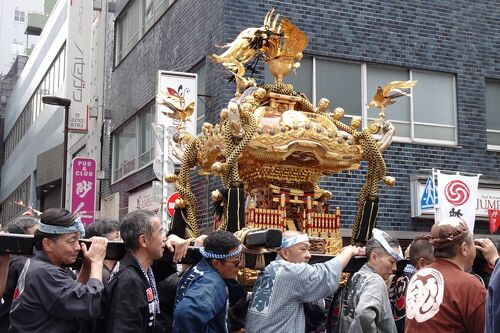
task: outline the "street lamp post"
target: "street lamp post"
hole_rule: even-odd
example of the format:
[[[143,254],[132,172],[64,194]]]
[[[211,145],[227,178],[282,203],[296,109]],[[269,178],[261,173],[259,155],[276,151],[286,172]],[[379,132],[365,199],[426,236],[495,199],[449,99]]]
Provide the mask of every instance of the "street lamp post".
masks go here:
[[[68,134],[69,108],[71,104],[71,99],[63,98],[55,96],[42,96],[42,103],[50,105],[63,106],[65,110],[64,119],[64,129],[63,152],[63,169],[61,191],[61,207],[65,209],[66,197],[66,182],[67,156]]]

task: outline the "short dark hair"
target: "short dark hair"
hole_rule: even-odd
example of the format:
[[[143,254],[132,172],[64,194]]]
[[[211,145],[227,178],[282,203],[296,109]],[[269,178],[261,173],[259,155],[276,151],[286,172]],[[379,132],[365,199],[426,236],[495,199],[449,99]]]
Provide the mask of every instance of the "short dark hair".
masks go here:
[[[145,235],[149,237],[152,233],[152,220],[156,215],[152,211],[146,210],[138,210],[130,213],[125,216],[120,226],[120,233],[124,243],[127,248],[131,250],[135,250],[139,248],[139,239],[140,235]]]
[[[39,221],[37,218],[30,216],[19,216],[10,222],[5,226],[5,230],[9,233],[14,234],[26,234],[27,230],[33,227],[34,226],[38,225]]]
[[[459,242],[454,244],[450,244],[450,246],[442,247],[440,248],[434,247],[434,256],[437,258],[451,259],[457,256],[460,247],[463,242],[464,242],[469,245],[473,244],[473,236],[471,232],[469,231],[462,241]]]
[[[229,254],[230,250],[235,248],[239,246],[240,242],[233,233],[225,230],[218,230],[211,233],[204,241],[204,246],[205,250],[213,253],[220,254]]]
[[[112,232],[115,232],[120,230],[120,225],[119,221],[113,220],[96,220],[94,223],[90,224],[86,227],[86,238],[90,238],[96,236],[102,237],[106,237],[106,235]]]
[[[41,223],[49,225],[67,227],[72,225],[77,217],[77,216],[67,210],[63,208],[49,208],[42,213],[40,221]],[[34,234],[35,247],[39,250],[43,250],[42,242],[44,238],[55,239],[62,235],[56,234],[50,234],[42,232],[38,230]]]
[[[382,244],[373,237],[371,238],[370,238],[366,244],[366,254],[367,258],[370,258],[371,253],[375,252],[376,253],[384,253],[388,254],[387,249],[386,251]],[[398,239],[387,234],[384,234],[383,237],[387,242],[391,248],[396,248],[400,246]]]
[[[418,259],[423,258],[429,259],[433,256],[434,248],[432,244],[430,235],[425,235],[423,236],[417,236],[412,242],[410,246],[409,255],[410,263],[414,266],[416,266]]]

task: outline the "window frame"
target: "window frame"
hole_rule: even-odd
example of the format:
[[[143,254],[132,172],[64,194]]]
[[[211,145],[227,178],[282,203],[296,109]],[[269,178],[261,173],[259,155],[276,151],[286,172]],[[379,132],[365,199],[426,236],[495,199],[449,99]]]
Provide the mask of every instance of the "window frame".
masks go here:
[[[367,91],[368,87],[368,67],[371,66],[390,69],[403,70],[408,71],[409,80],[412,80],[415,72],[443,74],[449,75],[452,79],[453,121],[454,125],[445,125],[436,123],[416,121],[414,115],[414,99],[413,95],[404,98],[410,98],[409,120],[410,136],[398,136],[396,131],[393,142],[417,144],[427,144],[431,145],[457,147],[458,145],[458,124],[456,74],[452,73],[408,68],[383,64],[362,62],[311,55],[305,55],[304,58],[308,57],[312,57],[312,84],[313,82],[311,101],[316,104],[318,99],[323,96],[317,96],[317,60],[328,60],[334,62],[356,64],[360,65],[361,81],[360,94],[361,92],[361,115],[363,128],[367,127],[370,120],[376,118],[376,110],[371,110],[368,106],[373,92]],[[430,126],[438,128],[449,128],[454,130],[454,140],[441,140],[425,138],[417,138],[415,132],[418,125]],[[354,115],[350,115],[348,109],[343,119],[351,119]],[[330,108],[337,107],[334,100]],[[398,120],[391,122],[396,123],[406,123]]]
[[[167,11],[176,0],[151,0],[151,17],[146,21],[146,0],[130,0],[115,19],[114,43],[115,47],[114,56],[114,67],[116,68],[127,56],[154,25]],[[128,36],[128,33],[130,18],[136,15],[135,19],[138,20],[138,28],[133,36]],[[124,39],[123,32],[127,30],[126,41],[120,43],[119,40]],[[120,45],[125,43],[127,45]]]
[[[14,22],[19,23],[25,23],[26,21],[26,12],[17,8],[14,11]],[[22,19],[21,21],[21,17],[22,15]],[[17,20],[16,18],[17,16]]]
[[[500,151],[500,145],[492,144],[491,145],[488,141],[488,133],[494,133],[499,135],[500,137],[500,129],[489,129],[488,126],[488,122],[486,121],[487,150],[492,151]],[[485,77],[485,86],[484,84],[485,90],[484,88],[485,93],[485,109],[486,115],[485,119],[489,118],[488,117],[488,106],[486,103],[487,102],[486,97],[486,91],[487,91],[486,87],[489,83],[496,84],[500,86],[500,79],[493,78],[489,77]],[[500,106],[498,106],[496,111],[500,113]]]
[[[20,142],[30,127],[32,123],[34,123],[43,109],[42,101],[41,99],[42,95],[50,95],[56,92],[62,85],[63,81],[59,81],[56,88],[54,84],[51,89],[50,83],[51,81],[50,77],[55,67],[64,55],[65,49],[65,43],[61,48],[42,78],[37,87],[33,92],[29,100],[24,106],[13,127],[7,135],[6,141],[10,144],[5,145],[4,158],[5,162],[9,158],[19,142]],[[28,112],[31,115],[28,119]]]
[[[133,116],[121,125],[120,125],[118,129],[114,130],[112,134],[112,150],[111,173],[111,184],[115,184],[132,175],[152,165],[158,152],[156,146],[154,132],[151,126],[152,146],[149,151],[146,151],[140,154],[140,137],[141,132],[140,125],[140,117],[151,111],[153,115],[153,122],[157,122],[157,114],[154,100],[151,101]],[[123,161],[119,167],[115,167],[115,163],[117,155],[117,149],[119,149],[116,143],[117,137],[118,134],[122,133],[126,126],[128,126],[132,123],[134,123],[135,135],[135,144],[134,169],[124,174],[123,169],[124,165],[131,162],[132,160]],[[151,160],[143,165],[139,167],[139,161],[140,157],[149,152],[151,155]],[[115,174],[118,169],[122,169],[120,176],[116,178]]]

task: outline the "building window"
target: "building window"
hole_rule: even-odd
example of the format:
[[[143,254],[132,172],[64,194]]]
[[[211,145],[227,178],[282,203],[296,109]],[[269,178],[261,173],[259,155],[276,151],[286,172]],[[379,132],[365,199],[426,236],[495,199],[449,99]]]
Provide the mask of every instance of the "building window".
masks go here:
[[[485,86],[486,119],[487,133],[487,139],[488,149],[500,150],[500,80],[486,79]]]
[[[25,22],[25,12],[17,9],[15,9],[14,14],[14,20],[15,22],[19,22],[21,23]]]
[[[142,167],[149,164],[154,158],[154,133],[151,125],[155,120],[155,106],[154,104],[150,106],[148,111],[139,116],[138,121],[139,121],[138,150],[138,168]]]
[[[24,50],[25,50],[24,44],[16,41],[13,41],[11,45],[11,54],[14,56],[20,55],[24,54]]]
[[[21,201],[26,205],[29,204],[31,199],[30,192],[30,185],[31,187],[30,177],[28,177],[2,202],[1,207],[0,214],[3,225],[7,224],[12,219],[26,211],[27,209],[15,203]]]
[[[397,103],[388,107],[385,112],[387,117],[396,127],[396,135],[393,141],[406,142],[431,143],[445,145],[457,145],[456,99],[455,92],[455,76],[447,73],[414,70],[405,68],[391,67],[313,57],[303,58],[295,76],[292,72],[283,82],[293,84],[296,91],[304,93],[312,101],[318,102],[323,97],[330,99],[330,108],[341,107],[345,110],[345,121],[349,122],[353,116],[362,116],[364,127],[371,120],[377,118],[379,110],[367,108],[378,87],[396,80],[418,80],[417,86],[413,89],[410,97],[400,98]],[[274,79],[266,67],[265,77],[267,82],[273,82]],[[436,95],[437,90],[440,94]]]
[[[142,0],[143,6],[142,14],[143,16],[143,32],[146,32],[163,14],[166,10],[175,0]]]
[[[114,135],[114,166],[113,175],[115,180],[121,178],[126,175],[135,170],[135,162],[137,146],[136,141],[136,120],[134,119]]]
[[[138,0],[129,1],[129,5],[123,11],[117,19],[116,26],[117,31],[116,54],[116,58],[117,62],[121,61],[125,56],[135,45],[139,39],[140,13],[140,8]]]
[[[199,134],[202,130],[202,126],[205,121],[205,116],[207,105],[209,101],[209,97],[206,94],[206,65],[205,61],[203,61],[196,66],[190,71],[197,74],[197,93],[198,95],[196,103],[196,112],[197,116],[196,123],[196,133]]]
[[[28,102],[19,116],[7,137],[7,144],[5,148],[5,160],[8,159],[18,143],[29,129],[31,125],[38,117],[42,109],[42,102],[41,97],[44,95],[53,95],[59,88],[62,84],[64,79],[64,68],[60,66],[62,63],[64,67],[65,46],[63,46],[44,76]]]
[[[150,123],[155,122],[155,105],[152,103],[146,107],[146,111],[141,113],[121,128],[113,133],[113,181],[116,181],[150,164],[154,158],[154,134]]]
[[[175,0],[130,0],[127,6],[119,15],[116,20],[116,32],[115,36],[116,46],[116,52],[115,61],[116,65],[119,64],[157,20],[162,16],[169,7]]]

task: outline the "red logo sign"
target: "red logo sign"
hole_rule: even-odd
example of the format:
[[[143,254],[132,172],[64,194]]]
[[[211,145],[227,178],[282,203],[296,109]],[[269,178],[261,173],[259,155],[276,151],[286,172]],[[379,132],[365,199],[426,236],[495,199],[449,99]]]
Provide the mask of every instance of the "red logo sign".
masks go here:
[[[463,204],[468,201],[470,195],[470,191],[467,185],[463,182],[459,180],[453,180],[446,185],[444,193],[446,198],[448,202],[455,206],[459,206]]]
[[[169,215],[169,216],[173,217],[175,212],[175,202],[179,197],[179,193],[177,192],[175,192],[168,198],[167,203],[167,211]]]
[[[147,300],[148,302],[152,302],[154,298],[152,289],[151,287],[146,290]]]

